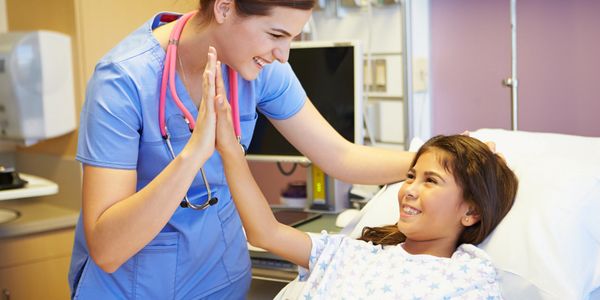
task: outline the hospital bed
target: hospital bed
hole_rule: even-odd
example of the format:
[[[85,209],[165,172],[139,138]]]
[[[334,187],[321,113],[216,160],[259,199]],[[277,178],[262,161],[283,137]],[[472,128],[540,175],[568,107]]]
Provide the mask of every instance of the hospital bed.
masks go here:
[[[481,129],[470,134],[483,141],[495,141],[498,151],[504,155],[509,165],[519,178],[519,189],[513,208],[492,234],[479,246],[489,253],[497,269],[504,299],[587,299],[600,300],[600,138],[595,138],[546,133],[539,133],[493,129]],[[353,237],[358,237],[363,227],[393,224],[398,218],[397,194],[402,182],[386,186],[371,200],[342,232]],[[276,299],[296,299],[303,283],[296,279],[289,284],[277,295]],[[423,142],[413,139],[410,150],[416,150]]]

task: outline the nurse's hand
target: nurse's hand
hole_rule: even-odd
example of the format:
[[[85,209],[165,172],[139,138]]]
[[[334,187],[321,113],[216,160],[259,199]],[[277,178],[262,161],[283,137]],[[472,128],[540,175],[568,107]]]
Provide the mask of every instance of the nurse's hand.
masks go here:
[[[504,155],[496,150],[496,146],[495,142],[491,141],[485,141],[484,143],[486,144],[490,151],[497,155],[502,159],[505,161],[506,161]],[[461,133],[461,135],[470,136],[470,132],[468,130]]]
[[[194,149],[198,149],[205,154],[207,158],[211,156],[215,149],[216,116],[214,108],[215,108],[217,61],[217,53],[215,47],[209,47],[208,58],[203,75],[203,90],[202,99],[200,104],[195,128],[189,143]]]
[[[217,62],[216,74],[217,72],[216,81],[216,87],[215,108],[217,117],[216,132],[216,148],[223,157],[240,154],[243,156],[243,152],[237,140],[233,126],[231,111],[231,107],[226,97],[226,92],[224,85],[221,68],[221,63]]]

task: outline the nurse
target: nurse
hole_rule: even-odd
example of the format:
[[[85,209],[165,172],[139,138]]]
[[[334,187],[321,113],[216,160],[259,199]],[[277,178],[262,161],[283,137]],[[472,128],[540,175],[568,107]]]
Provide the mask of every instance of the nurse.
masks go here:
[[[246,146],[250,143],[258,112],[266,115],[289,141],[327,173],[348,182],[376,184],[401,180],[406,171],[413,155],[351,144],[336,133],[312,105],[287,62],[291,39],[298,35],[310,16],[314,0],[271,1],[267,0],[201,0],[198,12],[183,16],[167,13],[157,14],[125,39],[100,60],[87,87],[86,100],[82,110],[77,158],[83,165],[83,192],[82,213],[77,226],[69,279],[74,299],[243,299],[250,285],[250,262],[241,223],[226,182],[220,157],[214,150],[215,133],[214,92],[216,76],[222,74],[230,100],[232,89],[237,91],[239,102],[240,143]],[[172,79],[167,78],[164,111],[159,108],[165,65],[174,69]],[[199,207],[213,197],[219,201],[199,210],[182,206],[182,198]],[[165,56],[169,45],[178,47],[168,61]]]

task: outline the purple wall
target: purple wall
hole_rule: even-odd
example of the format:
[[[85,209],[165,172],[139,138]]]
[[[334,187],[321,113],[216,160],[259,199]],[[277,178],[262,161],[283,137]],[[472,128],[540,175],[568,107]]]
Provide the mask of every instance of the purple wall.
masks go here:
[[[527,0],[518,2],[518,69],[520,80],[520,109],[524,113],[519,119],[523,129],[534,131],[544,131],[593,136],[600,136],[600,51],[600,1],[590,0],[572,0],[568,1],[556,0]]]
[[[510,40],[508,23],[509,18],[508,1],[452,0],[431,0],[431,68],[432,84],[431,88],[432,98],[432,134],[458,133],[483,127],[510,128],[510,90],[501,85],[502,79],[510,76]]]
[[[517,2],[519,102],[519,130],[554,132],[592,136],[600,136],[600,82],[593,72],[600,69],[600,1],[586,0],[522,0]],[[510,128],[510,90],[501,85],[501,80],[510,75],[510,28],[509,1],[445,0],[431,0],[432,110],[432,134],[460,132],[485,127]]]

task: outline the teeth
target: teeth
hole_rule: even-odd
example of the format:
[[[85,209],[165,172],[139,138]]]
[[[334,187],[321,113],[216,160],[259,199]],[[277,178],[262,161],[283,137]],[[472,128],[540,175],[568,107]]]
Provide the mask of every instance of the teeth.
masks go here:
[[[268,62],[259,57],[254,57],[253,60],[262,67],[268,63]]]
[[[403,212],[409,215],[416,215],[420,213],[421,211],[418,210],[409,206],[403,206]]]

